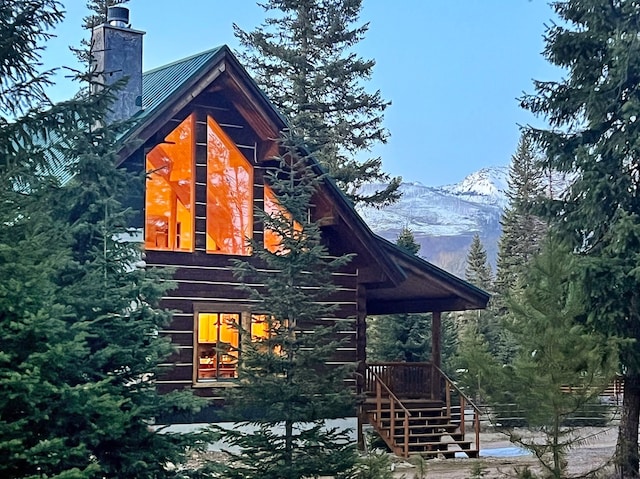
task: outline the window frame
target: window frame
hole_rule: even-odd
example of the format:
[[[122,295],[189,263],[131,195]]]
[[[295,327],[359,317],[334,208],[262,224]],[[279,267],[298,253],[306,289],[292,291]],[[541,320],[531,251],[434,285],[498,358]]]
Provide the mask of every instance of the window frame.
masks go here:
[[[200,314],[238,314],[240,321],[240,327],[244,328],[247,320],[251,313],[245,305],[231,305],[227,304],[215,305],[208,304],[206,305],[194,305],[193,348],[193,375],[192,380],[194,385],[205,386],[210,386],[224,384],[232,384],[238,381],[238,366],[240,359],[241,351],[241,347],[243,339],[242,330],[237,331],[238,337],[238,341],[236,365],[236,377],[225,378],[218,375],[212,378],[204,378],[200,377],[200,344],[208,344],[199,342],[200,324]]]
[[[225,304],[216,305],[208,304],[194,304],[193,358],[193,383],[194,387],[233,387],[238,384],[240,371],[239,366],[243,348],[243,344],[254,341],[252,325],[255,317],[263,316],[264,313],[257,312],[250,309],[248,305],[241,304],[237,305]],[[199,345],[199,329],[200,323],[199,318],[200,314],[238,314],[240,318],[240,330],[238,330],[238,339],[236,377],[230,378],[200,378]],[[257,340],[262,337],[256,336]]]
[[[196,226],[195,215],[196,179],[196,144],[197,116],[195,111],[190,111],[177,125],[173,125],[162,135],[162,141],[157,142],[154,146],[144,151],[144,170],[149,180],[152,174],[156,174],[156,171],[147,171],[150,160],[149,157],[155,149],[160,147],[167,142],[167,138],[176,132],[185,122],[189,121],[190,135],[189,141],[190,145],[190,155],[189,162],[191,171],[189,181],[189,205],[184,205],[189,212],[189,222],[188,226],[191,237],[189,248],[181,248],[176,244],[180,242],[182,233],[181,224],[175,217],[169,221],[166,232],[166,246],[151,245],[149,206],[149,186],[145,181],[144,196],[144,221],[143,237],[145,250],[179,253],[191,253],[195,251]],[[178,207],[171,203],[171,211],[175,213]],[[156,244],[158,233],[156,231]]]

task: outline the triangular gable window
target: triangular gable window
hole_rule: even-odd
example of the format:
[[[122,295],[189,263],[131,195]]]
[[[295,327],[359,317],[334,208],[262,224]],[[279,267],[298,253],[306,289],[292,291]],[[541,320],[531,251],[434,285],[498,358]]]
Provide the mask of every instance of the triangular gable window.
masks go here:
[[[146,169],[147,175],[145,209],[145,248],[155,250],[192,251],[194,244],[193,194],[194,190],[193,166],[194,150],[194,115],[191,114],[165,138],[164,142],[157,145],[146,155]]]
[[[264,186],[264,206],[266,214],[274,218],[281,218],[287,221],[291,221],[292,216],[279,202],[272,188],[266,185]],[[281,243],[282,243],[282,239],[279,233],[268,228],[264,228],[264,242],[265,248],[272,253],[276,254],[284,252]],[[301,232],[303,228],[301,224],[294,220],[293,225],[294,231]]]
[[[253,168],[233,142],[210,115],[200,118],[199,114],[192,113],[165,137],[164,141],[150,150],[146,157],[147,180],[145,202],[145,248],[149,250],[190,251],[205,249],[207,253],[235,255],[251,255],[248,242],[253,232]],[[196,146],[206,145],[206,160],[204,156],[204,147],[201,151],[202,159],[196,164]],[[195,203],[195,198],[206,198],[206,203]],[[206,121],[206,128],[196,128],[196,124],[203,127]],[[195,237],[201,238],[197,243]]]
[[[206,249],[208,253],[217,253],[241,255],[249,255],[251,251],[247,240],[252,237],[253,225],[253,169],[249,163],[212,117],[208,115],[207,120],[207,216]]]

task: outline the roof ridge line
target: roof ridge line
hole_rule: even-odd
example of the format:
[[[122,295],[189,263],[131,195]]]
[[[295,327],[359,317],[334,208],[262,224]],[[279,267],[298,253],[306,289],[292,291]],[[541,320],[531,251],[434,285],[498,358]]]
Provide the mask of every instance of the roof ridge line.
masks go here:
[[[155,73],[168,68],[194,59],[194,58],[202,56],[216,52],[221,49],[228,46],[224,44],[219,45],[219,46],[203,51],[194,54],[187,57],[181,58],[170,63],[165,64],[143,72],[143,76],[149,74]]]

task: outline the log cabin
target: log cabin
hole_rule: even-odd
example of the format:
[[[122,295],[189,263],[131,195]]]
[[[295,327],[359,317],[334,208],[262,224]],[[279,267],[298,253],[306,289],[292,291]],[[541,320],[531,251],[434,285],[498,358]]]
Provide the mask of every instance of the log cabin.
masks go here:
[[[139,213],[139,227],[148,265],[173,268],[176,287],[163,298],[162,306],[174,311],[171,326],[161,333],[170,337],[175,347],[170,372],[157,380],[157,387],[164,392],[187,388],[216,402],[225,388],[236,386],[238,374],[239,332],[228,325],[238,321],[246,330],[259,329],[259,323],[252,324],[251,304],[232,273],[230,260],[241,257],[251,262],[251,252],[244,238],[251,238],[268,248],[270,239],[254,216],[254,207],[265,209],[274,203],[273,193],[264,179],[268,160],[279,153],[278,137],[288,123],[259,88],[227,46],[221,46],[142,73],[142,33],[129,27],[127,8],[112,7],[106,24],[95,27],[92,40],[96,70],[107,84],[128,76],[128,81],[112,109],[110,120],[133,119],[131,129],[126,133],[119,156],[121,166],[147,175],[145,190],[131,194]],[[374,234],[331,179],[324,179],[313,200],[312,218],[321,224],[323,239],[331,255],[354,254],[356,259],[333,277],[340,286],[338,313],[331,320],[345,321],[344,342],[334,359],[336,364],[358,364],[358,373],[351,382],[361,398],[354,413],[360,427],[368,422],[396,454],[406,457],[412,454],[451,457],[461,451],[474,458],[478,451],[478,411],[440,370],[440,326],[442,312],[485,308],[489,298],[485,292]],[[366,351],[368,317],[396,313],[432,313],[432,360],[424,363],[367,363]],[[466,437],[470,429],[475,432],[475,440]]]

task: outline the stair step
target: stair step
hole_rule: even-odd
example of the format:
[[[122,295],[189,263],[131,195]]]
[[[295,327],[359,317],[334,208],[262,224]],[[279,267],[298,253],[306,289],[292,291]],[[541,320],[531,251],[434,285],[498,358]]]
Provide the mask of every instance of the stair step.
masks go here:
[[[451,450],[441,451],[435,450],[415,452],[416,451],[410,451],[409,454],[411,456],[436,456],[441,455],[447,458],[454,458],[456,453],[462,453],[466,455],[470,458],[479,458],[479,451],[476,449],[469,449],[467,450]]]
[[[438,416],[447,411],[445,407],[440,408],[407,408],[410,414],[414,415],[418,415],[427,417],[432,416]],[[390,414],[391,409],[387,407],[384,407],[379,410],[382,413]],[[400,407],[396,407],[394,411],[397,414],[404,414],[404,410]],[[365,410],[371,412],[379,411],[377,408],[366,408]]]
[[[434,431],[435,432],[426,432],[422,433],[410,432],[410,438],[440,438],[443,436],[449,436],[455,441],[464,441],[464,435],[461,433],[450,433],[443,431],[438,432]],[[401,440],[404,438],[404,434],[400,434],[396,433],[393,437]]]
[[[409,447],[410,451],[422,450],[427,451],[436,450],[440,452],[449,450],[449,445],[456,445],[463,451],[472,449],[471,448],[472,441],[450,441],[448,440],[444,442],[428,441],[409,442]]]
[[[416,399],[408,398],[398,398],[400,402],[406,406],[427,407],[433,407],[444,406],[446,402],[439,400],[435,400],[420,398]],[[366,397],[364,403],[367,404],[375,404],[378,402],[376,397]],[[382,397],[380,401],[382,404],[392,402],[389,397]]]

